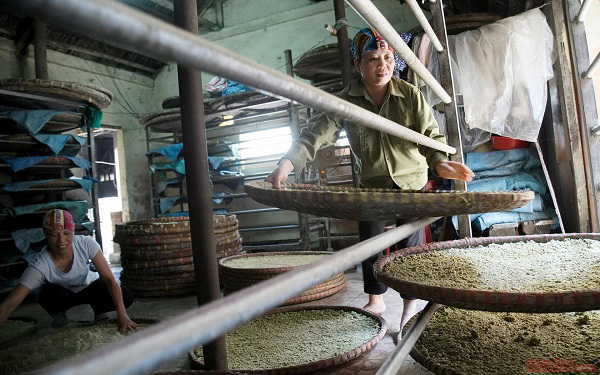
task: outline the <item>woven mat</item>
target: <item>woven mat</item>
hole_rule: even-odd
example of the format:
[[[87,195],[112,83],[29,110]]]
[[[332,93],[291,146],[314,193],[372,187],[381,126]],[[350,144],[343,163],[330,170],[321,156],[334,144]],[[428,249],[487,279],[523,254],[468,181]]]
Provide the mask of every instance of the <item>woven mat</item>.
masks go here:
[[[124,268],[133,269],[149,269],[165,267],[181,266],[191,264],[193,264],[193,257],[189,256],[190,257],[183,257],[151,261],[147,261],[131,260],[124,258],[121,259],[121,263]]]
[[[79,83],[58,81],[48,81],[36,79],[27,79],[21,78],[19,79],[8,79],[0,80],[0,88],[7,90],[14,91],[38,94],[50,97],[61,98],[75,100],[79,102],[89,103],[100,109],[103,109],[109,106],[113,98],[113,94],[108,89],[90,85],[83,85]]]
[[[338,365],[354,359],[373,348],[384,337],[387,330],[387,323],[381,316],[373,314],[363,309],[347,306],[312,306],[308,307],[284,307],[273,310],[265,315],[266,316],[281,313],[295,311],[326,310],[339,310],[356,312],[365,315],[374,319],[380,323],[380,330],[377,336],[366,342],[359,347],[335,357],[295,366],[258,370],[238,370],[246,373],[255,374],[272,375],[295,374],[309,372],[318,373],[318,370]],[[191,365],[193,369],[200,369],[204,368],[204,363],[196,355],[192,349],[188,354],[191,361]]]
[[[193,272],[194,270],[193,263],[188,265],[178,266],[167,266],[158,268],[142,269],[134,269],[127,267],[123,267],[123,271],[127,276],[132,275],[144,275],[153,276],[170,275],[179,274],[183,272]]]
[[[339,292],[345,288],[347,284],[346,285],[346,281],[338,286],[322,291],[322,292],[305,295],[298,296],[287,301],[282,305],[291,305],[309,302],[325,298],[333,295]]]
[[[548,242],[553,240],[586,238],[600,240],[600,234],[594,233],[579,233],[575,234],[562,234],[496,237],[468,238],[460,240],[434,243],[403,249],[380,258],[374,266],[378,280],[398,291],[417,298],[459,308],[478,310],[502,312],[536,312],[543,313],[596,310],[600,308],[600,290],[574,290],[570,292],[503,292],[487,290],[471,290],[440,287],[403,280],[384,273],[383,268],[389,263],[400,257],[431,251],[441,251],[453,248],[467,248],[495,243],[499,244],[531,241],[540,242]]]
[[[274,189],[269,182],[249,182],[244,185],[245,192],[257,202],[271,206],[316,215],[358,221],[373,221],[398,218],[450,216],[458,214],[466,214],[504,211],[523,206],[534,198],[534,191],[474,192],[446,191],[407,191],[387,189],[364,189],[296,184],[282,184],[282,190]]]

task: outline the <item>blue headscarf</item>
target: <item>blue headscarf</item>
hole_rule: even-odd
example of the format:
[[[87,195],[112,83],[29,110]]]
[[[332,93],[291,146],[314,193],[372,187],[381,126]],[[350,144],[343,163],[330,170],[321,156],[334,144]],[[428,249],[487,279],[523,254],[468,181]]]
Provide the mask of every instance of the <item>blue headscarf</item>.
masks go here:
[[[368,28],[363,28],[353,37],[351,48],[352,56],[355,60],[359,61],[365,53],[374,50],[383,49],[387,49],[393,52],[394,54],[395,63],[394,70],[401,73],[406,68],[406,64],[398,55],[394,50],[374,29]],[[402,33],[401,37],[406,44],[411,39],[412,35],[407,33]]]

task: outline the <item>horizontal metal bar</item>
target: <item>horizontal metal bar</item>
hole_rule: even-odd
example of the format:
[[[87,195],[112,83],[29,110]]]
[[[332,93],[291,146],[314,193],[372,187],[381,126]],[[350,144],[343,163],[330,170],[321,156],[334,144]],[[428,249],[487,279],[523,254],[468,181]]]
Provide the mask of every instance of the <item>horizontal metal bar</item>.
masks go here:
[[[296,229],[300,226],[297,224],[292,224],[288,225],[270,226],[261,227],[257,227],[239,228],[238,231],[241,232],[263,231],[268,230],[283,230],[292,229]]]
[[[248,214],[261,213],[279,211],[283,211],[282,209],[278,208],[265,208],[263,209],[253,209],[249,210],[233,211],[229,213],[237,215]]]
[[[333,253],[324,260],[320,260],[252,286],[168,320],[126,337],[119,341],[58,364],[47,370],[49,374],[73,375],[136,374],[145,373],[166,362],[194,348],[210,341],[246,322],[257,317],[307,289],[353,267],[364,260],[439,219],[427,217],[411,222],[355,245]]]
[[[416,321],[402,338],[394,352],[384,363],[377,372],[376,375],[394,375],[398,373],[402,364],[413,348],[426,326],[434,312],[441,306],[430,301],[422,312],[421,312]]]
[[[308,106],[325,112],[436,150],[454,154],[456,149],[398,124],[360,107],[291,77],[274,69],[267,67],[227,49],[216,43],[210,42],[200,37],[117,2],[102,0],[30,0],[26,1],[11,2],[11,7],[20,12],[57,24],[68,30],[92,36],[98,40],[127,49],[161,60],[171,60],[186,68],[202,70],[240,82],[273,95],[289,98]]]
[[[448,104],[452,102],[451,98],[448,94],[420,61],[395,30],[371,1],[367,0],[345,0],[352,8],[388,42],[412,70],[416,74],[422,79],[443,102]]]
[[[416,0],[406,0],[406,2],[409,6],[416,18],[423,28],[424,31],[430,39],[435,48],[438,52],[442,52],[444,49],[442,45],[426,17],[421,8],[418,4]]]

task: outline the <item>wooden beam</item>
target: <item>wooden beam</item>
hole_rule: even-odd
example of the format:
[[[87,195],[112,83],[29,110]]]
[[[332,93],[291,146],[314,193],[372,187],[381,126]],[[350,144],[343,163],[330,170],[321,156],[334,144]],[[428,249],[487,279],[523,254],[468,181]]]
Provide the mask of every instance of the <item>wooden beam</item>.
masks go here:
[[[442,1],[438,0],[435,4],[430,4],[433,23],[432,26],[444,49],[438,56],[441,84],[444,89],[452,98],[452,102],[444,105],[447,133],[448,131],[448,144],[458,150],[454,155],[450,155],[450,160],[458,162],[464,163],[462,145],[458,115],[457,103],[453,87],[454,87],[448,46],[446,27],[442,5]],[[469,215],[459,215],[458,218],[460,238],[472,237],[471,225]],[[458,180],[454,180],[454,190],[467,191],[467,186],[466,182]]]

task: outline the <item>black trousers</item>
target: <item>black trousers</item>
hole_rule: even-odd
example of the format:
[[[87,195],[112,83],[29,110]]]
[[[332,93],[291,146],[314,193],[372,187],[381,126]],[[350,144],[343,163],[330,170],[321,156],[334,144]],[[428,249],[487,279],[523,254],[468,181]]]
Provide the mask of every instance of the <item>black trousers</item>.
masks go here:
[[[63,312],[75,306],[85,304],[90,304],[95,314],[102,314],[116,309],[106,284],[100,277],[84,289],[76,293],[56,284],[45,284],[42,289],[38,297],[38,303],[51,315]],[[133,302],[133,293],[125,287],[121,286],[123,301],[126,308],[130,306]]]
[[[376,278],[374,270],[374,265],[378,259],[382,256],[384,251],[371,257],[362,262],[362,267],[364,288],[364,292],[368,294],[380,295],[386,292],[388,288],[385,284],[379,282]],[[372,222],[359,222],[359,232],[360,242],[378,235],[384,233],[385,229],[386,221],[376,221]],[[397,243],[397,248],[400,249],[413,246],[421,245],[425,243],[425,234],[423,228]],[[399,226],[413,220],[397,220],[396,225]],[[401,294],[402,299],[416,299],[413,297]]]

